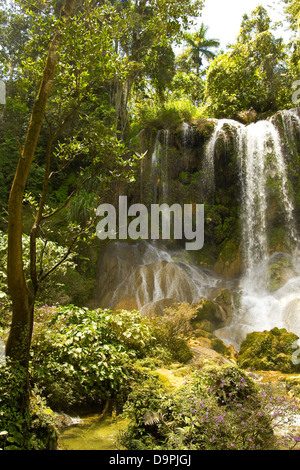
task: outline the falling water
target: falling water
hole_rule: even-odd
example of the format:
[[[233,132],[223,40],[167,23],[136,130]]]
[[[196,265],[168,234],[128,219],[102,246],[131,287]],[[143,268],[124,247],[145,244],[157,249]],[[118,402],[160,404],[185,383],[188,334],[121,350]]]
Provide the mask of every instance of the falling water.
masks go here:
[[[241,129],[239,136],[241,179],[242,191],[243,245],[247,270],[251,272],[258,262],[263,261],[268,257],[268,238],[267,215],[269,209],[267,203],[267,187],[268,179],[277,180],[280,188],[281,200],[285,217],[285,226],[291,240],[295,242],[297,238],[293,214],[293,210],[292,199],[289,193],[285,162],[282,150],[282,146],[278,132],[274,125],[268,121],[259,121]]]
[[[204,184],[210,192],[215,189],[214,176],[216,156],[218,156],[218,149],[235,152],[240,172],[242,245],[246,270],[239,283],[239,305],[234,314],[231,324],[215,332],[224,342],[234,345],[237,350],[248,332],[268,330],[274,327],[283,327],[300,335],[300,256],[291,248],[290,253],[270,253],[269,227],[270,223],[270,182],[279,195],[277,209],[282,217],[282,227],[286,231],[288,246],[298,246],[298,236],[294,215],[293,197],[290,193],[287,172],[287,161],[294,153],[299,140],[300,128],[300,119],[295,109],[278,113],[274,118],[246,125],[228,119],[214,120],[215,127],[205,149],[204,162]],[[167,299],[172,299],[181,302],[196,302],[205,297],[223,282],[206,270],[197,268],[186,258],[187,254],[181,251],[172,253],[153,244],[140,242],[135,244],[115,243],[112,247],[112,252],[102,264],[102,276],[99,280],[100,290],[107,285],[107,291],[100,291],[101,306],[113,308],[124,300],[131,299],[134,305],[142,311],[145,307]],[[157,134],[151,159],[152,179],[156,189],[152,202],[160,202],[162,197],[168,195],[168,169],[167,162],[170,149],[170,132],[162,129]],[[280,287],[271,287],[270,276],[274,265],[284,259],[284,273]],[[182,148],[185,153],[191,136],[191,129],[186,123],[182,128]]]
[[[225,150],[228,146],[228,133],[226,129],[226,124],[234,132],[238,131],[243,125],[231,119],[222,119],[217,121],[212,119],[212,122],[216,123],[213,133],[206,146],[204,156],[203,164],[203,168],[205,176],[204,178],[205,190],[210,193],[213,193],[215,190],[215,177],[214,173],[215,163],[215,152],[217,143],[220,139],[225,147]]]
[[[286,138],[289,150],[295,150],[289,145],[295,146],[299,136],[300,128],[300,118],[298,114],[296,109],[291,109],[289,110],[283,110],[278,113],[282,116],[282,121],[284,130],[284,134]]]
[[[169,136],[169,130],[158,130],[156,136],[155,142],[151,158],[151,178],[153,182],[153,194],[152,203],[166,202],[169,190],[168,175],[168,158]]]
[[[212,289],[217,285],[218,281],[212,273],[205,269],[201,269],[195,266],[187,260],[187,253],[182,250],[170,252],[163,248],[151,243],[141,241],[134,244],[129,244],[121,242],[116,242],[112,244],[101,263],[102,278],[99,279],[99,289],[108,286],[108,292],[99,291],[98,305],[109,308],[115,308],[128,300],[142,311],[144,307],[165,300],[173,300],[177,302],[187,302],[191,303],[198,302]]]
[[[242,198],[242,227],[243,245],[246,267],[246,271],[240,283],[240,305],[233,318],[231,325],[215,332],[226,343],[232,344],[238,349],[243,339],[249,332],[268,330],[276,326],[300,334],[300,319],[297,315],[300,311],[300,279],[299,258],[296,251],[291,248],[291,254],[269,254],[268,226],[267,222],[269,210],[267,196],[267,188],[268,178],[277,182],[280,190],[281,202],[285,220],[284,226],[290,246],[298,248],[298,237],[294,217],[293,199],[289,192],[286,164],[283,151],[283,143],[278,130],[275,126],[275,119],[268,121],[261,121],[239,128],[238,141]],[[274,291],[270,287],[270,270],[277,261],[279,256],[283,256],[288,267],[284,286]],[[300,131],[300,120],[295,110],[282,112],[285,138],[295,138],[293,127],[296,123]]]
[[[151,163],[153,169],[157,164],[159,156],[161,146],[159,140],[160,132],[159,130],[156,134],[156,137],[154,147],[152,154]]]
[[[188,146],[193,139],[194,134],[191,126],[185,122],[182,125],[182,139],[183,153],[185,154]]]
[[[166,204],[167,200],[169,192],[169,181],[168,162],[169,140],[169,136],[170,134],[168,129],[163,131],[164,139],[164,151],[162,163],[162,170],[161,174],[162,182],[162,201]]]

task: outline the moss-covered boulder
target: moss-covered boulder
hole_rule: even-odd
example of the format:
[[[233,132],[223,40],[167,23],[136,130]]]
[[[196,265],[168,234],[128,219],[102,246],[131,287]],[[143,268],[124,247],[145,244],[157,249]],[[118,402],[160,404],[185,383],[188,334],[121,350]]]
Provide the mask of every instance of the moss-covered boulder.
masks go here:
[[[297,275],[293,266],[292,259],[290,255],[286,253],[279,253],[272,254],[268,267],[268,281],[269,287],[268,285],[270,291],[274,291],[278,289],[288,281],[288,280],[293,277]]]
[[[220,252],[217,260],[214,266],[214,269],[217,274],[222,275],[226,279],[234,279],[238,277],[241,273],[243,268],[243,262],[241,254],[241,247],[238,241],[235,238],[228,240],[222,244],[222,248]]]
[[[295,351],[294,344],[298,337],[293,333],[287,332],[286,329],[273,328],[271,331],[255,332],[248,334],[246,338],[241,345],[237,360],[239,366],[245,369],[249,368],[253,370],[277,370],[285,373],[300,372],[300,365],[295,363],[292,359],[292,356]]]
[[[221,325],[226,321],[226,315],[223,309],[219,306],[217,302],[204,298],[203,298],[199,304],[197,310],[196,314],[193,319],[192,323],[195,329],[199,328],[211,332],[217,328]]]

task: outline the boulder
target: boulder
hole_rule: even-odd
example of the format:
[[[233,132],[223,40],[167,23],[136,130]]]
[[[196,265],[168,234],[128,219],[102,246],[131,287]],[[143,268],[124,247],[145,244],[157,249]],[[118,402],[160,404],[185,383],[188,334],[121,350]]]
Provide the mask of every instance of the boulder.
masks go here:
[[[272,330],[268,331],[249,333],[244,341],[242,342],[239,353],[237,357],[237,362],[240,367],[245,369],[260,370],[269,370],[280,371],[284,373],[300,372],[300,365],[293,360],[293,354],[295,351],[295,343],[299,338],[293,333],[287,332],[286,329],[273,328]]]

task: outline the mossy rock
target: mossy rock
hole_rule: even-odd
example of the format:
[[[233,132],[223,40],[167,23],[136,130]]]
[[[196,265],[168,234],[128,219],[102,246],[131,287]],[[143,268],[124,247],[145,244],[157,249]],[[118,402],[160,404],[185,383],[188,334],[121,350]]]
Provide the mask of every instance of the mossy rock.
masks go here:
[[[269,235],[269,247],[272,252],[279,252],[288,251],[290,247],[289,245],[290,245],[286,238],[286,230],[283,225],[280,227],[276,226],[271,228]]]
[[[203,298],[199,304],[196,314],[193,320],[194,325],[198,325],[197,327],[203,329],[207,331],[210,331],[210,327],[208,330],[203,322],[206,322],[206,326],[210,325],[214,325],[214,329],[226,320],[224,316],[223,310],[219,307],[217,303],[212,300],[207,299]],[[199,325],[201,322],[202,326]]]
[[[270,263],[268,267],[268,281],[270,291],[274,291],[278,289],[286,283],[290,278],[295,276],[296,273],[293,267],[292,261],[290,255],[283,253],[275,253],[271,258]]]
[[[214,335],[210,332],[200,328],[195,328],[192,333],[192,336],[196,338],[202,338],[202,337],[207,339],[211,339],[213,336]]]
[[[174,360],[183,363],[187,363],[193,356],[193,355],[187,343],[184,339],[178,338],[174,338],[174,340],[171,347],[170,346],[170,351]]]
[[[243,264],[241,254],[241,247],[239,242],[235,239],[231,239],[223,243],[222,249],[216,262],[214,266],[214,270],[220,275],[221,275],[227,279],[234,279],[238,277],[241,273],[243,268]]]
[[[237,360],[240,367],[245,369],[249,368],[253,370],[277,370],[285,373],[300,372],[300,365],[293,363],[292,358],[294,352],[293,343],[299,338],[293,333],[287,332],[286,329],[273,328],[271,331],[255,332],[248,334],[246,338],[241,345]]]
[[[206,319],[202,319],[204,320],[198,321],[193,323],[194,329],[204,331],[211,334],[216,328],[216,324]]]
[[[231,349],[227,346],[225,345],[223,341],[216,337],[211,339],[211,345],[214,350],[219,353],[226,357],[230,357],[231,355]]]
[[[286,389],[288,390],[289,394],[295,396],[300,397],[300,377],[293,377],[291,378],[287,378],[286,381]]]

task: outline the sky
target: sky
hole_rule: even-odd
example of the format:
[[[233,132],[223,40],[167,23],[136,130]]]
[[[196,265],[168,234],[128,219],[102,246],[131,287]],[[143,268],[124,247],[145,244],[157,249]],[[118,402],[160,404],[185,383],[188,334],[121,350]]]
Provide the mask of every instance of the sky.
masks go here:
[[[242,19],[242,18],[245,13],[249,14],[259,5],[265,6],[271,18],[275,21],[280,21],[284,20],[282,1],[270,0],[205,0],[205,4],[200,21],[209,26],[207,37],[212,38],[219,39],[221,44],[220,48],[225,50],[227,43],[234,43],[239,31]],[[284,31],[288,28],[284,28],[280,30],[280,34],[285,39],[290,37],[290,32]]]

